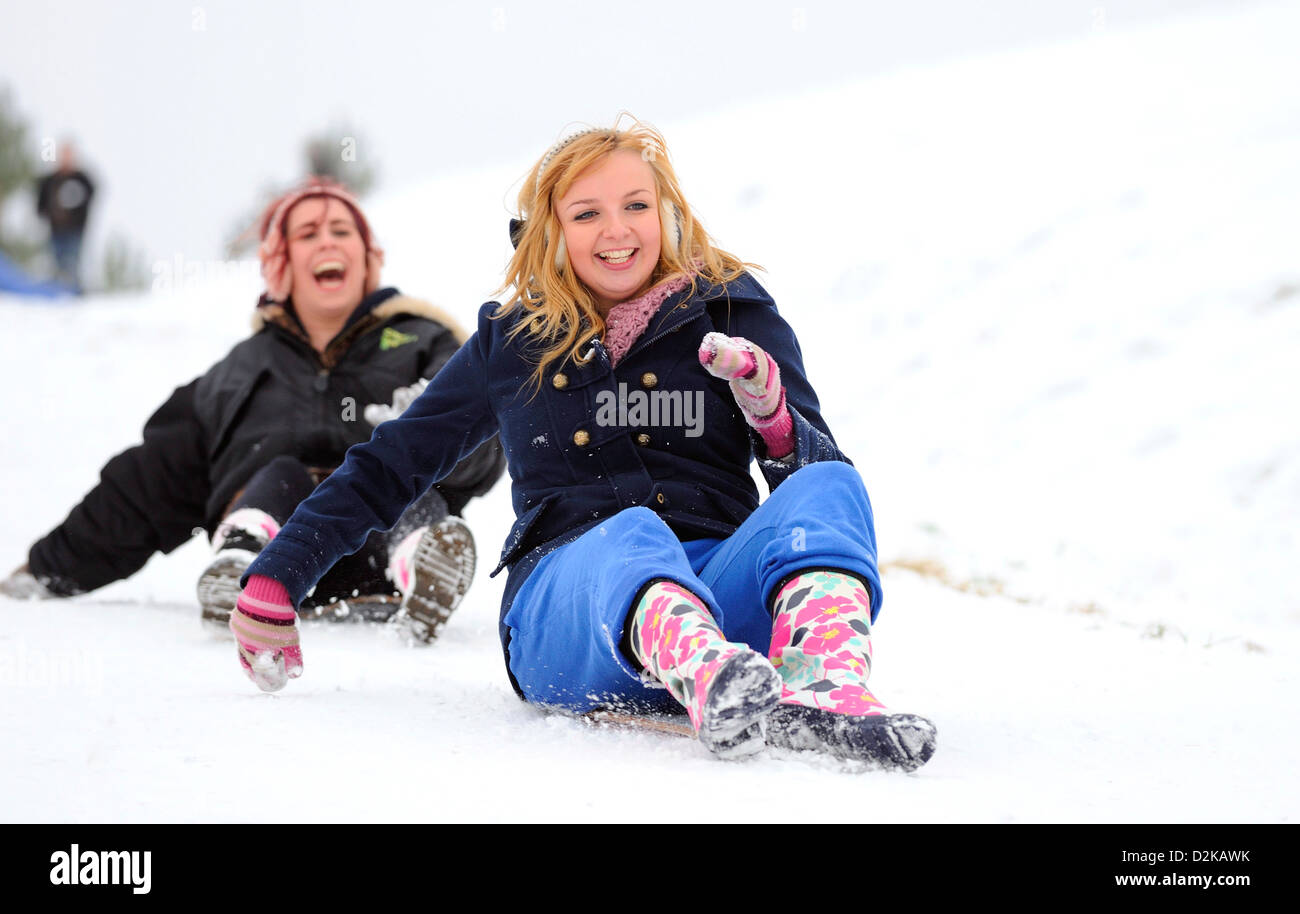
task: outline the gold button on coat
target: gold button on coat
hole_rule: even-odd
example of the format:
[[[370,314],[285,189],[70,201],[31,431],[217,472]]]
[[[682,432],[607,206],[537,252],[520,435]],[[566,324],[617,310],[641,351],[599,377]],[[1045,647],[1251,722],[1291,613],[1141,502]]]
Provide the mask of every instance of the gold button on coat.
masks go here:
[[[562,389],[566,388],[569,381],[565,374],[557,372],[552,379],[553,386],[557,389]]]
[[[656,499],[657,502],[662,505],[665,501],[665,498],[662,492],[657,494]]]
[[[642,446],[650,445],[651,439],[649,435],[645,433],[641,433],[636,436],[637,443]]]
[[[641,383],[644,388],[651,389],[657,386],[658,382],[657,376],[652,372],[645,372],[641,377]]]
[[[573,438],[575,445],[582,447],[586,447],[590,441],[590,434],[585,430],[580,429],[574,433]]]

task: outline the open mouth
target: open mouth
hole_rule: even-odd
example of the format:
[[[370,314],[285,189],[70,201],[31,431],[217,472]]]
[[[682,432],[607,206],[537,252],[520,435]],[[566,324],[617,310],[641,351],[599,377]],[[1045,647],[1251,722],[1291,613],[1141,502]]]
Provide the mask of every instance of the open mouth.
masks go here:
[[[610,250],[599,252],[596,256],[608,264],[614,266],[622,265],[628,263],[636,253],[637,248],[627,248],[623,249]]]
[[[346,274],[346,267],[341,261],[324,261],[313,268],[313,275],[318,285],[323,289],[332,290],[342,288]]]

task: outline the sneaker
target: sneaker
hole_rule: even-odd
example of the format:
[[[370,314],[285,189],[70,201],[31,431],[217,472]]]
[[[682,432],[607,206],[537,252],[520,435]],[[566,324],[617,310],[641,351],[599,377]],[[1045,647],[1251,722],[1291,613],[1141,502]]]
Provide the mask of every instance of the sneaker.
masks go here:
[[[248,567],[259,553],[262,545],[252,536],[242,533],[234,533],[226,538],[222,548],[199,577],[196,589],[203,623],[221,631],[228,630],[229,619],[240,594],[240,581]]]
[[[28,564],[24,564],[12,572],[9,577],[0,582],[0,594],[15,600],[41,600],[53,598],[55,594],[49,590],[44,581],[34,576],[30,571]]]
[[[246,507],[235,510],[225,517],[214,533],[212,540],[215,557],[200,576],[196,588],[203,624],[209,624],[216,630],[225,632],[231,615],[241,591],[239,582],[248,567],[264,547],[279,531],[279,524],[267,513],[255,508]]]
[[[450,516],[426,529],[416,543],[407,575],[396,575],[399,584],[405,580],[401,610],[395,618],[418,641],[427,643],[435,639],[450,616],[460,603],[472,583],[476,565],[476,553],[474,539],[467,525],[459,517]]]

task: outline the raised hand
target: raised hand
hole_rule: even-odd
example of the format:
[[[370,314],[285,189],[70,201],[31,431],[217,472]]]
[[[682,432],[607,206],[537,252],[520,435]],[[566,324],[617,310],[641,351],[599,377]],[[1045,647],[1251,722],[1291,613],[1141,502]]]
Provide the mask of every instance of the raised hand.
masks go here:
[[[698,354],[701,365],[713,376],[729,382],[730,389],[748,424],[757,430],[768,447],[768,457],[783,458],[794,450],[791,419],[785,404],[785,392],[780,383],[779,369],[774,360],[760,347],[740,337],[731,337],[715,331],[704,335]]]

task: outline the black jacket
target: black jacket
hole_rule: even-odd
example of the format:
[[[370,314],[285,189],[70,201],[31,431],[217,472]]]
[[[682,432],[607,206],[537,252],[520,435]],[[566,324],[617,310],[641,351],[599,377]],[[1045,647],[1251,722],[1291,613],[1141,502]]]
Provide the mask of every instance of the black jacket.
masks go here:
[[[84,172],[78,170],[70,172],[54,172],[46,176],[40,181],[37,191],[37,213],[49,222],[51,231],[56,234],[84,232],[94,191],[94,184]]]
[[[433,376],[457,350],[466,335],[451,319],[431,305],[384,288],[365,299],[322,355],[315,352],[291,310],[269,303],[259,308],[254,333],[202,376],[176,390],[145,425],[142,443],[112,458],[101,471],[101,481],[57,528],[33,545],[28,559],[31,572],[56,594],[67,595],[92,590],[135,573],[155,551],[170,552],[188,540],[200,526],[211,534],[249,478],[276,456],[292,455],[310,467],[333,469],[341,464],[348,447],[369,440],[373,430],[362,414],[366,404],[390,402],[394,388]],[[505,458],[494,438],[468,456],[438,487],[453,513],[459,513],[470,497],[485,493],[503,472]]]

